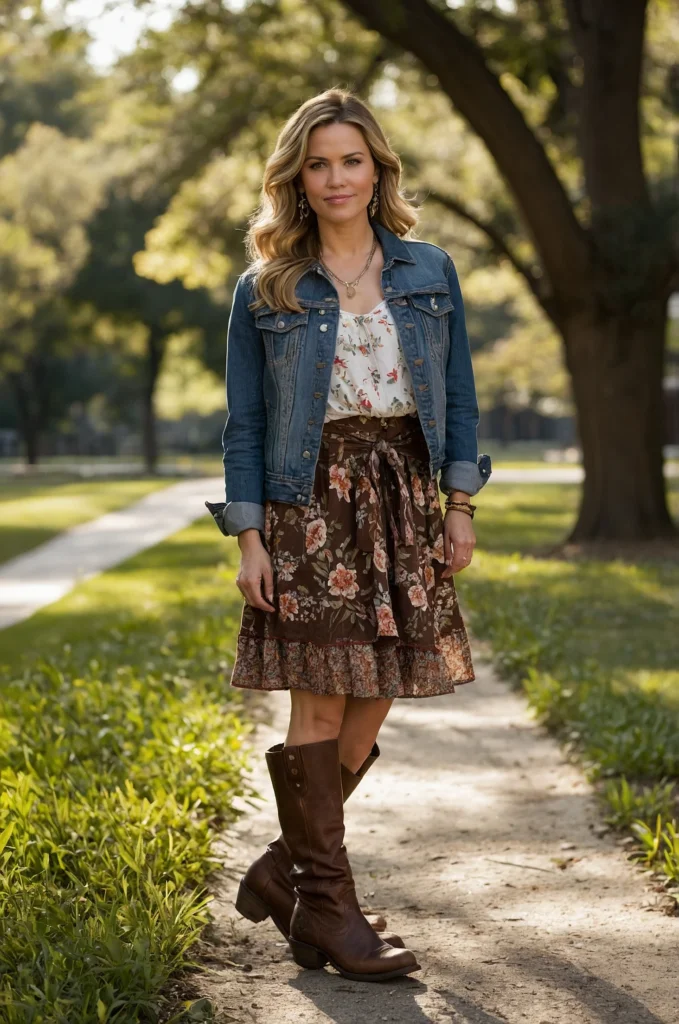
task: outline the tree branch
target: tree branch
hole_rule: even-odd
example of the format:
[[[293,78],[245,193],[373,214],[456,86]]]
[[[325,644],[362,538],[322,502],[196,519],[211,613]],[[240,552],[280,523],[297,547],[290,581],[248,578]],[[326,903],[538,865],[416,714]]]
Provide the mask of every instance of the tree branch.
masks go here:
[[[389,48],[383,43],[372,56],[369,63],[352,85],[352,90],[358,95],[363,95],[368,91],[369,87],[377,77],[383,65],[388,58]]]
[[[587,235],[578,222],[566,193],[544,150],[517,107],[486,63],[482,52],[477,43],[458,29],[451,17],[438,11],[425,0],[392,0],[388,4],[380,0],[344,0],[347,6],[385,37],[419,58],[427,69],[437,75],[442,88],[473,129],[484,141],[514,196],[540,255],[550,289],[562,305],[578,297],[589,277],[590,249]]]
[[[491,243],[491,249],[498,254],[506,257],[517,272],[523,277],[531,291],[540,303],[544,305],[541,279],[513,252],[508,243],[492,223],[486,222],[461,202],[434,190],[429,190],[428,197],[432,199],[454,214],[468,221],[487,236]]]

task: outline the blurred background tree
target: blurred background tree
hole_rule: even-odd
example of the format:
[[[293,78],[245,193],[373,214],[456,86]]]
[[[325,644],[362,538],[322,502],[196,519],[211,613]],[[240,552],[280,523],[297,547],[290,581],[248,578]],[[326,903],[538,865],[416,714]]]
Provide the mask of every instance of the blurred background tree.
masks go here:
[[[106,168],[104,199],[87,222],[88,252],[64,301],[90,326],[91,346],[109,367],[108,407],[138,425],[149,467],[157,457],[153,395],[165,378],[162,414],[212,413],[223,377],[225,332],[233,283],[244,266],[243,237],[248,217],[258,205],[262,169],[282,122],[301,101],[331,85],[347,85],[369,101],[403,161],[406,191],[421,209],[417,236],[432,240],[452,253],[463,281],[483,420],[501,438],[510,436],[519,413],[529,413],[527,436],[535,436],[545,422],[574,419],[587,477],[571,539],[674,536],[663,481],[664,409],[663,370],[674,349],[667,342],[667,301],[677,282],[677,141],[679,137],[679,14],[668,0],[632,0],[622,8],[611,0],[596,0],[585,8],[574,0],[350,0],[199,0],[167,3],[162,28],[150,16],[159,5],[142,0],[135,5],[146,23],[135,43],[111,66],[93,69],[82,56],[90,24],[68,13],[77,4],[51,2],[10,5],[4,24],[14,46],[2,45],[2,70],[14,73],[17,84],[0,90],[4,151],[11,152],[38,119],[96,147]],[[59,57],[50,63],[30,59],[40,45]],[[162,356],[167,350],[173,361],[164,379]]]

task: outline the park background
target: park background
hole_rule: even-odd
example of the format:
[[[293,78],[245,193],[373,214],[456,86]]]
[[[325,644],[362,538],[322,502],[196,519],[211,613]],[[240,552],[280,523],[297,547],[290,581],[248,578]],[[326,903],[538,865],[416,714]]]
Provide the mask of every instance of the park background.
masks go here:
[[[283,120],[306,98],[337,83],[354,89],[371,104],[403,162],[403,186],[421,210],[417,235],[449,250],[462,280],[480,409],[479,450],[492,455],[494,475],[479,497],[475,564],[455,581],[470,629],[504,679],[514,684],[600,792],[602,820],[630,837],[631,853],[663,885],[668,915],[677,909],[679,728],[679,13],[670,1],[580,4],[558,0],[373,0],[134,2],[6,2],[0,11],[0,554],[3,566],[76,526],[189,479],[205,479],[206,498],[219,501],[226,328],[248,218],[257,206],[262,170]],[[246,773],[248,734],[259,712],[227,687],[242,602],[235,580],[240,549],[197,512],[191,525],[0,633],[0,1018],[11,1023],[211,1019],[206,1004],[184,1011],[168,997],[169,983],[191,961],[208,920],[216,847],[250,794]]]

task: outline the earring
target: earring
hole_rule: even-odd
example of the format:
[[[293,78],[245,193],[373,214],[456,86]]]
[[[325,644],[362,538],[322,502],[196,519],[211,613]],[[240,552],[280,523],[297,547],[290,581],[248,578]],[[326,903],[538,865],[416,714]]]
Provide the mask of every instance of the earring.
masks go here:
[[[371,217],[375,216],[379,207],[380,196],[379,193],[379,185],[380,184],[376,183],[374,189],[373,196],[369,204],[369,213]]]
[[[299,213],[300,220],[307,217],[309,213],[309,206],[308,201],[304,192],[300,192],[300,197],[298,201]]]

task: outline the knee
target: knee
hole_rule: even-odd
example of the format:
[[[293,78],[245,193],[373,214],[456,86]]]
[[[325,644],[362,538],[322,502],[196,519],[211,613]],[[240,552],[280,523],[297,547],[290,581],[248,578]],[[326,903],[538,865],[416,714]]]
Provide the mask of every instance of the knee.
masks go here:
[[[342,724],[344,705],[343,700],[331,697],[316,697],[316,699],[294,701],[291,711],[290,726],[287,745],[308,742],[319,742],[325,740],[338,738]]]
[[[340,759],[343,765],[355,774],[358,773],[373,750],[374,744],[374,739],[369,737],[352,737],[348,739],[342,734],[339,741],[340,749]]]

